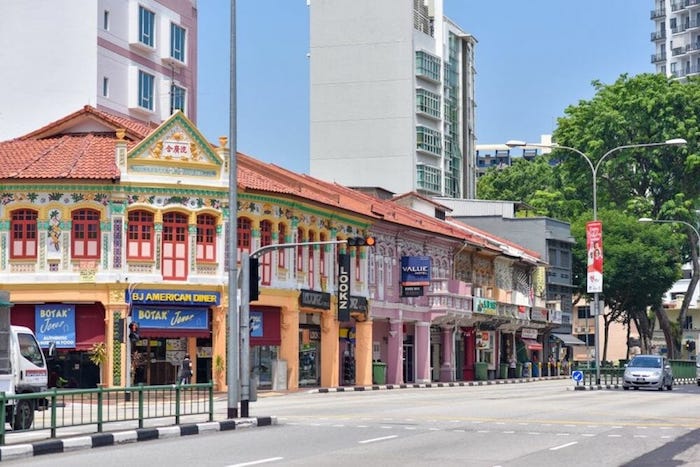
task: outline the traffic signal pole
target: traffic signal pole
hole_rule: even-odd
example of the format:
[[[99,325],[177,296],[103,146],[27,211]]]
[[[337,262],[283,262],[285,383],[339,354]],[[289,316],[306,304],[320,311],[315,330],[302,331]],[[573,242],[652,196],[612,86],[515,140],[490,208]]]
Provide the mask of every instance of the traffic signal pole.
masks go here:
[[[250,382],[250,299],[251,269],[249,265],[250,258],[258,258],[262,255],[271,251],[298,247],[301,246],[347,244],[348,240],[336,240],[334,241],[323,241],[290,243],[270,245],[262,247],[250,253],[243,251],[241,258],[241,267],[239,272],[238,283],[240,294],[240,320],[239,324],[240,332],[239,338],[240,352],[240,368],[241,398],[240,403],[241,413],[241,417],[249,417],[249,405],[251,393]],[[252,280],[258,280],[258,273]],[[258,297],[253,297],[254,301]]]

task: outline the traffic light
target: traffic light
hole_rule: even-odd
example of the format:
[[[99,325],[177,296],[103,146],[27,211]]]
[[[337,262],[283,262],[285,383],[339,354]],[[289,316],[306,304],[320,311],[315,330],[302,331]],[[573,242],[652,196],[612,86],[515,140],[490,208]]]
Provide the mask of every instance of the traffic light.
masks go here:
[[[129,325],[129,334],[128,336],[131,343],[133,346],[139,339],[140,341],[139,331],[139,327],[138,323],[132,321]]]
[[[250,257],[249,260],[249,301],[254,301],[258,300],[259,296],[259,259]]]
[[[354,246],[358,247],[365,246],[374,246],[377,240],[372,236],[360,236],[358,237],[349,237],[347,240],[347,246]]]

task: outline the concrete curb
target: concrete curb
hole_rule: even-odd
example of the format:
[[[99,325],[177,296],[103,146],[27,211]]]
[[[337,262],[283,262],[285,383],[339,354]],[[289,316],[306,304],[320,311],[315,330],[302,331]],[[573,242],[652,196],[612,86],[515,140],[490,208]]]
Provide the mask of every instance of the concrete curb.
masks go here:
[[[215,431],[224,431],[264,426],[277,425],[277,417],[258,417],[252,418],[229,419],[221,421],[148,428],[117,432],[98,433],[62,439],[53,439],[40,441],[32,443],[0,446],[0,461],[18,459],[48,454],[60,453],[92,448],[176,437],[193,435]]]
[[[321,393],[344,392],[361,391],[384,390],[400,389],[431,388],[466,387],[495,385],[504,384],[513,384],[542,381],[553,380],[569,379],[569,376],[554,376],[550,377],[523,378],[509,379],[503,379],[479,381],[447,382],[396,384],[372,385],[364,386],[345,386],[326,388],[321,388],[310,390],[309,393]]]

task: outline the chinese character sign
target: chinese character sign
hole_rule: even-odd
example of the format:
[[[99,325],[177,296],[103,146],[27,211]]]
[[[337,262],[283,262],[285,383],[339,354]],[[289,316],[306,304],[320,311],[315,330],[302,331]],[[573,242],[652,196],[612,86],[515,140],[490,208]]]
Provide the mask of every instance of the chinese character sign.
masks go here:
[[[587,222],[586,229],[587,259],[587,293],[598,293],[603,291],[603,251],[602,228],[602,222],[598,221]]]

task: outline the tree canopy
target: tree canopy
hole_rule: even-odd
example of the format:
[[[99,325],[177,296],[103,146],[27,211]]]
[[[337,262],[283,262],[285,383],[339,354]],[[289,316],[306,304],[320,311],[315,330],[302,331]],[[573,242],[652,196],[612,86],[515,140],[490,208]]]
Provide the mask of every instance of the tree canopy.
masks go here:
[[[655,309],[669,345],[669,356],[673,357],[680,341],[668,341],[671,333],[665,312],[660,305],[662,295],[676,279],[681,262],[693,258],[696,276],[700,278],[695,237],[687,230],[685,238],[671,233],[680,231],[669,224],[662,230],[637,223],[639,217],[684,221],[697,226],[696,211],[700,194],[700,157],[697,151],[700,132],[700,80],[691,78],[684,83],[658,74],[642,74],[632,77],[623,74],[609,86],[594,80],[595,96],[566,108],[552,137],[560,147],[528,164],[526,160],[519,160],[510,167],[491,171],[478,180],[477,194],[480,198],[521,201],[535,208],[537,214],[571,222],[576,244],[574,251],[576,267],[585,267],[585,221],[592,219],[593,194],[591,178],[596,167],[598,217],[604,221],[605,275],[603,297],[612,310],[624,310],[629,320],[644,317],[647,305]],[[660,145],[626,148],[620,146],[660,143],[682,137],[688,144],[682,146]],[[578,269],[579,292],[585,293],[585,273]]]

